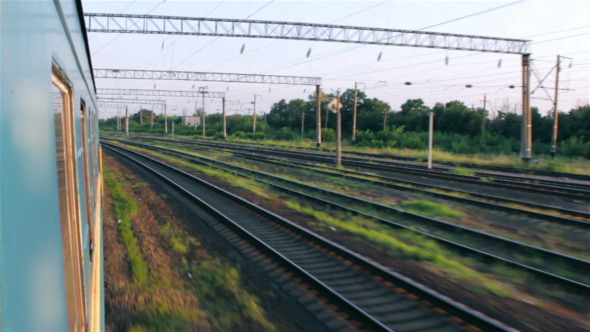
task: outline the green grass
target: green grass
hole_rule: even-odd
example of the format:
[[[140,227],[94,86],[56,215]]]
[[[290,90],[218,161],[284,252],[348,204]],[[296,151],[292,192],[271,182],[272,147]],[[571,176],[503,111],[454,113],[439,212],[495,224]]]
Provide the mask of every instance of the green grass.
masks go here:
[[[475,172],[467,170],[467,169],[460,168],[456,168],[449,171],[451,173],[464,175],[475,176]]]
[[[405,209],[412,212],[428,216],[433,216],[453,218],[459,218],[464,215],[462,212],[455,210],[445,205],[424,200],[414,200],[410,201],[402,202],[401,206]]]
[[[484,275],[468,266],[454,257],[435,242],[413,232],[393,230],[358,217],[348,217],[347,221],[343,221],[328,214],[308,207],[304,207],[294,201],[286,201],[286,205],[293,210],[300,212],[326,225],[366,239],[385,249],[394,256],[432,263],[436,268],[440,268],[445,275],[453,279],[471,282],[483,291],[500,296],[509,296],[511,292],[503,284]]]
[[[268,320],[258,298],[245,290],[244,283],[239,270],[220,258],[213,257],[206,253],[202,245],[199,241],[182,230],[174,227],[171,223],[165,223],[160,229],[160,233],[167,239],[170,246],[175,252],[182,255],[184,274],[190,273],[191,277],[187,280],[194,294],[207,310],[207,315],[213,326],[222,331],[235,330],[260,330],[271,331],[277,328]]]
[[[131,269],[135,280],[138,284],[144,284],[148,279],[148,266],[144,259],[139,245],[132,228],[132,218],[138,211],[138,207],[135,201],[125,193],[124,189],[115,177],[112,170],[105,166],[104,173],[104,179],[109,187],[112,198],[114,217],[119,220],[118,227],[123,243],[126,248],[128,257],[131,265]]]
[[[239,270],[231,266],[227,263],[219,259],[211,258],[195,261],[191,263],[188,269],[193,276],[191,282],[194,292],[206,305],[214,326],[223,331],[234,330],[239,330],[244,323],[255,323],[262,330],[268,331],[275,330],[275,326],[265,317],[265,313],[260,304],[259,299],[245,291],[242,279]]]

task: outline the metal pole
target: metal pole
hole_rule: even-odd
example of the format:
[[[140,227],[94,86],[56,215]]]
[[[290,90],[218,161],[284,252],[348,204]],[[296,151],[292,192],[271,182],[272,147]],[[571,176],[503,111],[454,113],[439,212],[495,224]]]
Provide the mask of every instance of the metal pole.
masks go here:
[[[304,123],[305,113],[306,112],[302,111],[301,122],[301,136],[303,140],[304,134]]]
[[[205,93],[203,90],[202,95],[202,132],[202,136],[205,137],[206,135],[206,122],[205,103]]]
[[[523,84],[522,93],[523,114],[522,123],[522,135],[521,156],[523,161],[528,164],[532,155],[532,114],[530,106],[530,58],[530,54],[522,54],[522,80]]]
[[[316,125],[317,143],[317,147],[320,147],[322,142],[321,135],[321,92],[320,85],[316,85],[316,98],[317,102],[316,117],[317,121]]]
[[[197,120],[199,117],[199,107],[197,106],[197,102],[195,99],[195,128],[193,129],[197,130]]]
[[[556,72],[556,76],[554,104],[554,121],[552,137],[551,152],[551,157],[555,157],[557,148],[558,128],[558,116],[559,118],[558,109],[558,95],[559,83],[560,61],[560,57],[558,54],[557,59]]]
[[[225,97],[222,97],[222,104],[223,122],[223,138],[225,139],[227,138],[227,134],[226,117],[226,102]]]
[[[172,121],[172,136],[174,136],[175,123],[176,122]]]
[[[342,153],[341,149],[342,149],[341,145],[342,139],[341,113],[341,109],[337,107],[337,147],[336,164],[337,168],[339,168],[343,165],[341,165]],[[341,104],[340,103],[339,91],[337,91],[337,105]]]
[[[482,124],[481,127],[481,137],[483,143],[485,130],[486,116],[486,107],[487,99],[485,94],[484,93],[483,106]]]
[[[352,142],[354,145],[356,136],[357,116],[357,103],[358,95],[357,82],[355,82],[354,100],[353,117],[353,125],[352,138]]]
[[[432,158],[433,140],[433,125],[434,121],[433,120],[434,116],[434,112],[430,112],[429,115],[429,143],[428,162],[428,169],[432,169]]]
[[[153,108],[154,108],[152,105],[151,120],[151,130],[153,130],[154,118],[154,113]]]
[[[140,115],[140,125],[144,124],[143,123],[142,118],[142,106],[141,104],[139,109]]]
[[[387,113],[388,115],[387,111],[384,111],[384,116],[383,127],[383,131],[386,131],[387,129]]]
[[[129,136],[129,119],[128,112],[128,108],[126,105],[125,110],[125,115],[126,117],[125,122],[125,126],[126,136]]]
[[[256,99],[257,95],[255,93],[254,97],[253,108],[253,136],[255,135],[256,131]]]
[[[168,128],[167,113],[167,106],[165,103],[164,107],[164,111],[165,123],[165,134],[169,133],[168,132]]]
[[[120,131],[120,108],[118,108],[117,111],[117,131]]]

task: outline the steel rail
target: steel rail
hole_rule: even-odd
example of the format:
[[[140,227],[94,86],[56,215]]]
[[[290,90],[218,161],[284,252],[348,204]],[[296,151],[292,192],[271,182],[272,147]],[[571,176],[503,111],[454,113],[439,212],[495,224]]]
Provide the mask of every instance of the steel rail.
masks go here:
[[[157,165],[214,191],[218,194],[241,205],[270,220],[279,224],[316,245],[320,245],[343,259],[347,260],[364,269],[376,277],[381,278],[407,290],[435,307],[442,309],[449,314],[458,318],[467,323],[487,331],[505,331],[511,329],[506,326],[484,315],[433,291],[399,274],[389,270],[349,250],[250,202],[202,180],[193,175],[154,159],[128,149],[105,144],[106,149],[119,150],[144,158]],[[187,197],[203,206],[211,213],[223,220],[243,237],[254,242],[256,246],[283,264],[288,264],[292,267],[297,266],[290,259],[261,241],[249,231],[230,219],[216,207],[211,206],[163,174],[148,166],[143,165],[152,173],[171,185],[179,189]],[[319,287],[328,292],[322,295],[352,311],[353,318],[372,330],[391,330],[391,328],[378,321],[355,304],[342,296],[302,268],[294,268],[294,272],[306,282],[314,286]]]
[[[354,167],[368,168],[385,171],[395,171],[412,174],[423,175],[430,175],[455,181],[499,188],[521,190],[525,190],[538,193],[577,199],[590,199],[590,190],[566,187],[551,186],[526,182],[518,182],[498,179],[490,182],[484,182],[478,177],[474,176],[450,173],[398,165],[391,163],[382,163],[368,162],[364,159],[355,157],[342,157],[342,164]],[[262,149],[241,146],[240,149],[253,150],[258,153],[271,152],[278,155],[289,156],[300,158],[313,159],[317,161],[328,163],[333,163],[334,157],[324,153],[310,152],[287,151],[278,149],[272,149],[268,148]],[[223,145],[222,143],[206,143],[202,142],[198,144]],[[226,144],[231,149],[232,144]]]
[[[582,211],[567,209],[551,205],[526,202],[498,196],[486,194],[481,194],[476,192],[431,184],[426,184],[405,179],[403,180],[382,175],[342,169],[336,169],[332,167],[289,160],[289,163],[310,167],[327,169],[342,173],[364,176],[368,176],[382,180],[408,184],[411,185],[461,193],[466,194],[481,199],[497,201],[505,203],[523,205],[535,209],[547,210],[548,209],[562,214],[586,219],[590,219],[590,213]],[[501,209],[509,211],[515,211],[535,217],[541,217],[551,221],[586,228],[586,221],[564,217],[498,204],[445,194],[386,182],[379,182],[383,185],[399,189],[419,191],[446,199],[469,202],[473,204]],[[176,142],[176,144],[185,144],[189,146],[208,143],[197,142],[186,140],[175,140],[152,137],[137,136],[143,139],[163,141],[164,142]],[[267,155],[262,156],[240,150],[238,151],[232,150],[232,153],[251,159],[265,159],[274,158]]]
[[[433,168],[443,171],[448,171],[454,169],[450,166],[473,168],[476,175],[483,177],[505,177],[508,179],[513,179],[525,181],[540,181],[541,183],[572,186],[582,188],[590,188],[590,175],[529,169],[521,169],[504,166],[482,165],[467,163],[459,163],[443,161],[436,161],[437,164],[449,166],[433,166]],[[362,156],[377,159],[375,160],[385,159],[391,162],[394,160],[402,160],[401,164],[407,165],[406,161],[418,167],[427,167],[424,163],[419,162],[420,158],[398,156],[388,153],[380,154],[352,151],[343,151],[344,155]],[[293,147],[276,144],[249,142],[232,143],[226,142],[224,144],[233,144],[238,146],[253,147],[269,147],[283,150],[321,152],[326,153],[335,153],[336,150],[324,148],[310,147]],[[487,170],[510,173],[522,173],[526,175],[539,175],[543,176],[584,181],[588,181],[588,184],[574,182],[570,183],[559,180],[542,179],[523,176],[516,174],[504,174],[485,172]],[[165,139],[157,136],[143,135],[134,135],[137,137],[156,138]],[[204,141],[198,139],[194,141]],[[185,140],[178,140],[181,141],[189,141]]]
[[[487,170],[511,173],[522,173],[528,175],[538,175],[559,178],[567,178],[584,181],[590,181],[590,175],[541,170],[529,169],[522,169],[505,166],[484,165],[460,162],[440,161],[434,161],[438,164],[443,165],[447,165],[448,168],[441,167],[442,170],[451,169],[450,167],[461,167],[474,168],[476,173],[482,176],[494,175],[498,173],[489,173],[480,170]],[[395,155],[388,153],[379,154],[354,151],[344,151],[344,155],[354,155],[380,159],[390,159],[414,162],[421,166],[425,166],[425,164],[419,162],[421,158],[411,157],[406,157]],[[292,147],[276,144],[254,143],[242,143],[239,145],[245,145],[269,147],[277,148],[285,150],[294,149]],[[309,147],[294,147],[295,150],[319,151],[335,153],[335,150],[325,148]],[[517,174],[503,174],[503,176],[529,179],[525,177],[522,177]],[[541,181],[547,181],[545,178]],[[590,184],[584,186],[587,188]]]
[[[431,223],[440,223],[445,228],[454,231],[467,232],[471,235],[476,235],[481,238],[493,239],[502,242],[507,245],[520,248],[522,255],[526,257],[528,249],[541,256],[555,261],[562,260],[571,266],[585,265],[585,270],[590,271],[590,262],[579,258],[522,243],[487,233],[471,229],[444,221],[389,207],[381,204],[299,182],[273,175],[201,156],[196,156],[177,150],[138,143],[130,144],[167,153],[185,159],[197,162],[195,159],[207,160],[209,166],[214,166],[220,168],[226,167],[277,180],[308,190],[316,192],[322,192],[332,197],[343,198],[374,206],[373,207],[393,210],[397,213],[405,214]],[[480,256],[488,260],[500,261],[507,264],[524,270],[547,281],[557,283],[571,290],[572,289],[583,294],[590,294],[590,285],[579,281],[570,279],[521,263],[516,262],[509,259],[442,238],[426,232],[398,223],[362,212],[335,202],[329,201],[284,187],[278,185],[274,183],[254,178],[256,180],[300,196],[322,202],[369,218],[391,227],[406,229],[426,236],[449,247]],[[127,144],[131,143],[126,141],[118,141]],[[226,171],[234,173],[231,169]]]

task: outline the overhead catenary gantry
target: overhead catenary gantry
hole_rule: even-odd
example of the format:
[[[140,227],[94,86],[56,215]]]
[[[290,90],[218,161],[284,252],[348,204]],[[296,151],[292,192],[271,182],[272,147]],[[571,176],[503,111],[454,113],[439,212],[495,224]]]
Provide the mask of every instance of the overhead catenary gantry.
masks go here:
[[[98,96],[98,108],[102,107],[123,108],[127,108],[128,103],[129,104],[149,105],[156,106],[162,106],[165,120],[165,133],[168,133],[168,128],[166,102],[165,100],[153,99],[136,99],[114,98],[107,98]],[[128,136],[128,118],[126,115],[126,131]],[[151,125],[153,130],[153,113],[152,111],[151,121]],[[120,128],[120,115],[117,122],[118,124],[118,131]],[[141,115],[141,109],[140,111],[140,117]]]
[[[317,109],[321,109],[320,90],[321,78],[317,77],[294,76],[282,75],[270,75],[235,73],[203,72],[181,71],[143,70],[123,69],[94,69],[95,78],[135,79],[162,80],[210,81],[223,82],[248,83],[275,84],[298,85],[315,85],[316,89]],[[321,143],[321,112],[317,112],[317,141],[318,147]],[[223,138],[227,137],[225,102],[225,96],[222,97],[223,109]],[[200,94],[207,94],[208,98],[211,92],[205,92],[199,91],[193,93]]]
[[[376,45],[413,47],[511,54],[522,55],[522,100],[523,110],[521,155],[524,161],[530,160],[532,153],[532,118],[529,89],[530,79],[530,41],[526,40],[424,31],[362,27],[294,22],[268,21],[255,20],[202,18],[171,16],[85,13],[87,32],[161,34],[178,35],[256,38],[319,41]],[[318,122],[318,146],[321,142],[320,137],[320,125]],[[320,113],[318,108],[318,119]]]
[[[97,88],[97,95],[107,95],[130,96],[146,96],[169,97],[185,97],[192,98],[201,96],[202,93],[197,91],[171,90],[161,90],[139,89],[119,89]],[[225,98],[225,92],[206,92],[208,98]]]

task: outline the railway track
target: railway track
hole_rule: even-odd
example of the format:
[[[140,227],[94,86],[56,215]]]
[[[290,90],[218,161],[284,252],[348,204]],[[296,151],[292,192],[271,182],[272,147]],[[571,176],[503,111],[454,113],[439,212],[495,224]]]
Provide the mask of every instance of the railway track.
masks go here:
[[[323,318],[337,320],[347,316],[347,323],[332,326],[336,330],[407,331],[452,331],[475,328],[486,331],[504,331],[510,328],[435,292],[403,276],[389,270],[351,251],[260,207],[185,172],[133,151],[104,143],[105,148],[133,161],[173,187],[205,210],[251,246],[264,255],[266,260],[271,260],[285,269],[292,278],[308,286],[312,292],[324,299],[343,316]]]
[[[555,173],[561,178],[556,180],[490,172],[475,171],[475,176],[450,173],[453,169],[449,167],[435,167],[429,171],[425,165],[419,164],[402,163],[383,158],[379,158],[372,154],[355,153],[361,157],[353,157],[349,152],[343,156],[343,165],[354,167],[370,168],[384,170],[394,170],[398,172],[413,174],[426,174],[430,176],[436,176],[455,181],[485,185],[494,187],[519,189],[526,188],[526,190],[542,193],[549,193],[571,198],[590,198],[590,183],[581,182],[590,180],[590,176],[578,176],[561,173]],[[255,146],[248,144],[228,143],[198,140],[173,140],[164,138],[139,136],[143,138],[167,141],[174,141],[213,147],[221,147],[235,150],[248,151],[300,158],[328,163],[333,163],[334,156],[322,151],[304,152],[300,150],[289,150]],[[568,182],[568,178],[580,181]]]
[[[519,178],[524,177],[521,175],[543,176],[566,179],[585,181],[590,181],[590,175],[530,169],[522,169],[505,166],[484,165],[469,163],[462,163],[443,161],[435,161],[436,164],[441,166],[434,166],[436,170],[448,171],[458,167],[472,168],[477,170],[476,175],[485,177],[495,173],[485,172],[487,171],[508,173],[506,178]],[[380,159],[395,160],[405,162],[409,162],[421,167],[427,167],[421,158],[407,157],[384,153],[379,154],[353,151],[345,151],[344,154],[349,155]],[[277,149],[331,153],[335,154],[337,152],[333,149],[308,147],[295,147],[276,144],[257,143],[252,142],[250,143],[231,143],[238,145],[277,148]],[[157,136],[136,135],[139,137],[153,138]]]
[[[490,194],[483,194],[473,191],[460,189],[443,185],[427,184],[406,179],[394,178],[389,176],[325,166],[313,163],[292,160],[249,152],[232,150],[233,154],[241,156],[247,159],[289,167],[304,167],[317,172],[323,172],[328,175],[352,179],[360,179],[379,185],[405,191],[420,192],[432,196],[454,201],[515,213],[526,215],[530,217],[560,224],[583,228],[590,228],[590,212],[559,207],[546,203],[541,204],[513,199]],[[190,148],[195,148],[194,144],[184,143],[175,143],[178,145]],[[440,192],[441,191],[456,193],[469,196],[469,198]],[[517,208],[510,205],[519,205],[527,208]],[[553,213],[538,212],[547,210],[553,211]]]
[[[465,255],[475,256],[487,262],[495,263],[500,262],[527,272],[549,283],[558,285],[571,292],[578,294],[590,294],[590,279],[586,278],[590,270],[590,262],[585,260],[529,245],[483,232],[452,224],[448,222],[407,212],[355,197],[324,189],[239,166],[207,158],[195,156],[176,150],[138,143],[130,143],[134,145],[165,153],[191,161],[223,169],[232,173],[237,173],[242,176],[248,176],[294,195],[309,199],[316,202],[369,218],[379,223],[392,227],[404,229],[423,235]],[[552,264],[558,272],[565,266],[568,272],[575,271],[579,279],[573,280],[545,270],[538,266],[532,266],[525,262],[522,258],[530,259],[534,256],[541,257]],[[452,233],[465,243],[478,238],[476,248],[440,237],[432,234],[432,228],[427,232],[421,230],[412,224],[426,225]],[[394,219],[382,218],[356,210],[350,207],[357,205],[368,205],[376,209],[385,210],[390,215],[395,215]],[[321,193],[329,199],[325,199],[320,196],[307,194],[305,192]],[[409,223],[403,223],[403,219],[413,221]]]
[[[346,156],[342,158],[342,165],[344,166],[383,171],[388,171],[423,176],[435,177],[445,180],[488,187],[499,188],[505,188],[513,190],[532,192],[575,199],[590,199],[590,187],[582,184],[567,184],[567,182],[563,182],[540,180],[533,182],[529,179],[516,179],[507,180],[494,176],[484,177],[451,173],[447,171],[431,170],[421,166],[420,167],[404,165],[390,161],[376,160],[377,159],[369,160],[366,158]],[[231,150],[249,151],[261,154],[280,156],[301,159],[329,164],[334,164],[334,156],[328,155],[324,153],[314,152],[296,152],[274,149],[265,149],[245,147],[236,147],[229,144],[205,142],[198,142],[199,145],[217,148],[221,147]]]

